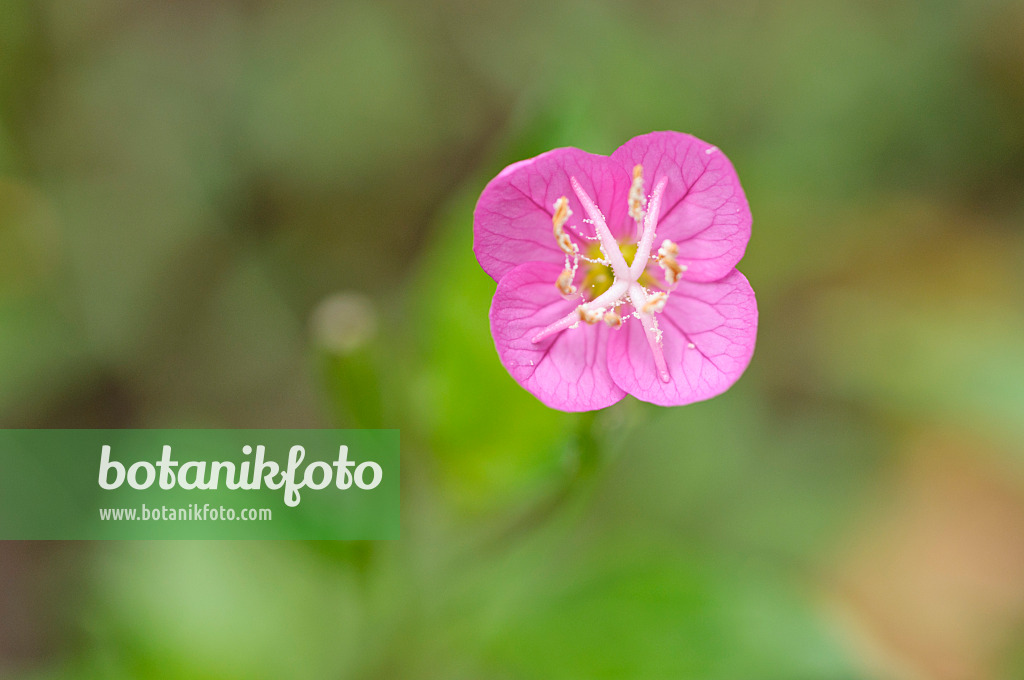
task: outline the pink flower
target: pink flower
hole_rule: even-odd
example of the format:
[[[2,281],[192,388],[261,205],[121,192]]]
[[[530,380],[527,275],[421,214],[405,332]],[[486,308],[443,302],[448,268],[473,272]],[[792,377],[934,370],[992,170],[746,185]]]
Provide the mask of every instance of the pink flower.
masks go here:
[[[746,369],[754,350],[757,322],[756,300],[747,279],[734,268],[743,256],[750,235],[751,213],[731,162],[715,147],[689,135],[673,132],[657,132],[632,138],[608,157],[563,147],[508,166],[485,187],[474,212],[474,251],[481,266],[498,283],[490,311],[491,330],[501,361],[514,379],[548,406],[566,411],[594,410],[616,403],[627,393],[656,405],[682,405],[714,397],[729,388]]]

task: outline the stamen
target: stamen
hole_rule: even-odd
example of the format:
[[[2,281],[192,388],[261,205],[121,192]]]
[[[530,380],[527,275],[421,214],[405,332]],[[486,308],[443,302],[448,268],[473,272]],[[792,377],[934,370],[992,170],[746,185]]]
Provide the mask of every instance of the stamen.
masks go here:
[[[556,200],[554,207],[555,211],[552,218],[554,236],[560,248],[569,256],[573,256],[578,252],[578,248],[571,240],[568,234],[564,232],[563,228],[568,218],[572,213],[569,207],[567,197],[563,196]]]
[[[568,296],[573,295],[577,290],[576,286],[573,283],[574,272],[570,269],[567,268],[560,274],[556,281],[556,286],[563,295]]]
[[[679,251],[677,244],[670,240],[666,239],[661,246],[658,251],[656,259],[665,272],[666,282],[670,285],[674,285],[681,279],[682,275],[688,268],[684,265],[679,265],[676,259]]]
[[[633,178],[628,198],[629,204],[629,216],[636,221],[639,229],[645,214],[645,210],[646,198],[643,192],[643,179],[642,174],[643,170],[642,165],[638,164],[633,169]]]
[[[603,319],[603,310],[599,309],[588,308],[588,307],[582,305],[577,308],[577,310],[580,319],[591,325],[595,324]]]
[[[603,319],[607,325],[613,328],[617,328],[622,326],[623,320],[616,310],[613,309],[605,313]]]
[[[558,231],[565,223],[572,212],[568,204],[567,196],[562,196],[554,203],[555,212],[553,215],[553,223]]]
[[[555,285],[563,295],[568,296],[574,294],[577,290],[572,282],[578,267],[579,257],[579,248],[564,230],[565,223],[572,212],[569,207],[567,197],[562,196],[554,203],[554,213],[552,217],[553,233],[560,248],[565,254],[565,268],[556,281]]]
[[[641,312],[645,314],[659,313],[663,311],[669,294],[659,291],[651,294],[647,300],[643,305]]]

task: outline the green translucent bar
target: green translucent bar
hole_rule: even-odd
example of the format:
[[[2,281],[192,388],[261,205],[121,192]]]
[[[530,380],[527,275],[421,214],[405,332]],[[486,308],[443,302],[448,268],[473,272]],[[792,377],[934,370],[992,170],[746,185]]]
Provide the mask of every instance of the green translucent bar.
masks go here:
[[[160,430],[22,430],[0,430],[0,539],[37,540],[210,539],[378,540],[399,538],[400,490],[399,484],[400,440],[398,430]]]

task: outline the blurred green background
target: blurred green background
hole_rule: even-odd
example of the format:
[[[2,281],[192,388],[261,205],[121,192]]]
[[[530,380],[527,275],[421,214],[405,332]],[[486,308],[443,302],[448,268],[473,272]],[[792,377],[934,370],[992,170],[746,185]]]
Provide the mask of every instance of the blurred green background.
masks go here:
[[[969,680],[1024,677],[1024,3],[997,0],[861,2],[644,2],[554,0],[491,4],[456,0],[417,2],[0,0],[0,426],[11,427],[398,427],[403,439],[403,539],[390,543],[0,543],[0,676],[20,680],[61,678],[646,679]],[[506,164],[561,145],[607,154],[629,138],[658,128],[689,132],[719,146],[736,165],[754,213],[753,237],[741,268],[757,291],[761,318],[757,354],[741,382],[719,399],[666,410],[630,399],[591,416],[548,411],[508,377],[494,352],[486,316],[494,286],[472,257],[472,208],[484,184]]]

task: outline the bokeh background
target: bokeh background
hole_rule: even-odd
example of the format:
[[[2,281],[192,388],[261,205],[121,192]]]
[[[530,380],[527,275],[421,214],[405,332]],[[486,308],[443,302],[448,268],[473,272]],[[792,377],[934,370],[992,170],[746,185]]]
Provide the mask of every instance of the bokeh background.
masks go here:
[[[352,2],[1,0],[0,5],[0,425],[7,427],[398,427],[403,437],[403,539],[388,543],[0,543],[0,676],[7,678],[261,678],[967,680],[1024,677],[1024,4],[999,0],[848,2],[550,0],[492,4],[459,0]],[[757,353],[744,378],[726,395],[685,408],[661,409],[631,399],[591,416],[548,411],[507,377],[494,352],[486,318],[493,284],[472,257],[472,208],[484,184],[506,164],[564,144],[607,154],[630,137],[657,129],[688,131],[719,146],[736,165],[754,213],[753,237],[741,267],[758,294],[761,319]]]

